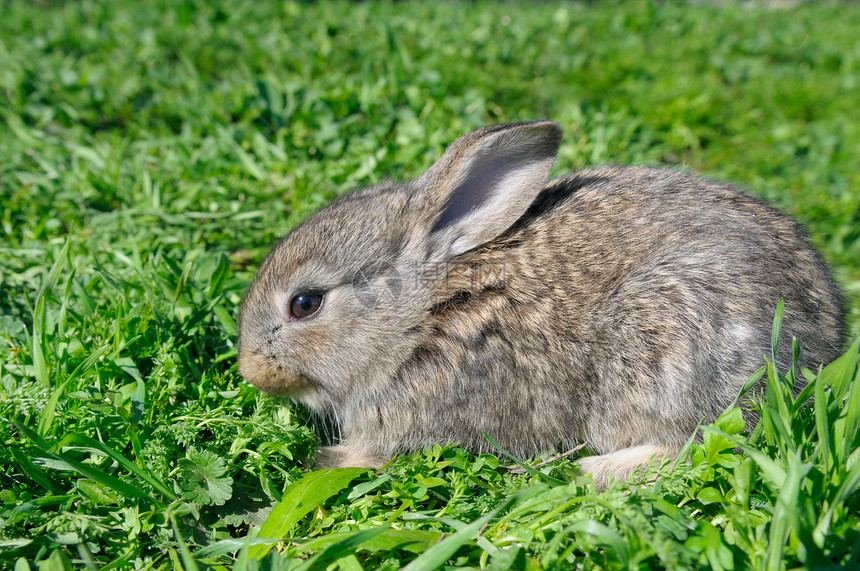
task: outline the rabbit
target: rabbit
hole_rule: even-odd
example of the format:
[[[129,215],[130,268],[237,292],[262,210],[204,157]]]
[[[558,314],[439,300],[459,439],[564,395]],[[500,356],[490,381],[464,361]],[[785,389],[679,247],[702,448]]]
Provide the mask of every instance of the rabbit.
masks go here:
[[[387,182],[344,195],[311,216],[273,247],[244,298],[239,317],[238,370],[247,381],[271,395],[289,395],[319,414],[334,418],[342,441],[317,453],[317,467],[380,467],[397,454],[437,444],[456,444],[478,453],[493,451],[483,432],[514,456],[523,458],[586,441],[596,454],[578,461],[599,487],[628,478],[636,467],[679,452],[700,423],[720,416],[770,351],[772,319],[780,297],[785,305],[782,337],[803,340],[802,363],[812,367],[838,357],[845,333],[841,295],[821,258],[792,219],[736,189],[668,168],[606,166],[548,180],[563,135],[557,122],[540,120],[483,127],[456,139],[436,163],[417,179],[399,184]],[[782,342],[779,361],[791,362],[790,343]]]

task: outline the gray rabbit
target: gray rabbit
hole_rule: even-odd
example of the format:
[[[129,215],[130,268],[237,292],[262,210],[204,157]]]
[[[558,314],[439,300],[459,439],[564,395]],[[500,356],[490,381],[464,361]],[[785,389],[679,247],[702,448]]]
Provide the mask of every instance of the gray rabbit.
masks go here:
[[[803,340],[802,362],[811,367],[834,359],[842,346],[843,316],[840,295],[824,264],[793,220],[735,189],[670,169],[602,167],[547,180],[561,140],[561,128],[551,120],[483,127],[456,140],[433,166],[416,180],[400,184],[389,182],[348,194],[310,217],[276,245],[261,266],[240,310],[238,367],[245,379],[268,393],[293,396],[311,410],[334,418],[343,441],[318,453],[317,466],[381,466],[395,454],[439,443],[456,443],[474,451],[492,451],[482,430],[513,455],[524,457],[585,441],[599,454],[579,461],[601,487],[654,458],[677,453],[702,419],[713,421],[735,398],[744,382],[770,352],[770,327],[778,299],[785,298],[783,337]],[[780,361],[790,363],[790,343],[782,342]]]

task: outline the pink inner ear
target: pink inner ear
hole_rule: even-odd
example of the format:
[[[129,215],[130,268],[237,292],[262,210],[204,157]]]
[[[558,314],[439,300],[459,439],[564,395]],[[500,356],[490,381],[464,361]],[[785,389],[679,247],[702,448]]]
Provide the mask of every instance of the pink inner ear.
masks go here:
[[[435,232],[462,218],[471,212],[481,207],[492,199],[494,190],[498,189],[499,184],[512,168],[516,168],[516,162],[509,157],[502,154],[490,157],[480,157],[473,160],[467,176],[449,196],[443,208],[442,213],[431,231]]]

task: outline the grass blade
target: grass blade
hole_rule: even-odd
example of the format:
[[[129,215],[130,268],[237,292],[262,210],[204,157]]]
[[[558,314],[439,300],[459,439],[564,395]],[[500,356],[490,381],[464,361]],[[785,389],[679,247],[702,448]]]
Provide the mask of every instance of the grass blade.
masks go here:
[[[764,375],[767,370],[767,367],[762,367],[747,379],[737,396],[729,406],[724,409],[723,414],[736,407],[739,400],[745,396],[760,380]]]
[[[377,528],[373,528],[359,531],[352,533],[348,536],[324,548],[321,552],[317,553],[296,568],[297,571],[302,570],[320,569],[352,552],[362,544],[374,538],[389,529],[389,525],[384,525]]]
[[[860,354],[860,336],[852,344],[848,351],[828,365],[822,371],[821,376],[826,385],[832,387],[833,393],[835,398],[840,401],[844,398],[851,384],[850,382],[858,365],[858,354]]]
[[[325,470],[317,470],[309,473],[289,486],[282,498],[274,507],[266,520],[262,525],[257,535],[261,538],[277,538],[287,536],[293,526],[314,509],[321,505],[330,497],[344,489],[354,478],[363,473],[367,472],[367,468],[336,468]],[[270,547],[257,545],[251,549],[251,556],[260,558],[268,552]]]
[[[819,461],[823,463],[825,469],[825,473],[829,473],[832,464],[834,460],[834,451],[831,443],[830,432],[831,424],[828,414],[828,401],[823,387],[824,383],[819,375],[811,384],[814,388],[814,393],[813,410],[815,422],[816,432],[818,439],[818,446],[817,446]]]
[[[82,463],[74,459],[69,455],[62,452],[51,452],[37,444],[43,453],[56,460],[60,460],[79,473],[115,491],[123,496],[130,497],[149,502],[158,507],[163,507],[163,504],[145,492],[131,485],[88,465]],[[16,427],[32,441],[36,443],[43,441],[38,434],[17,421],[13,421]]]
[[[183,565],[185,571],[200,571],[196,561],[190,551],[187,545],[179,531],[175,516],[171,513],[169,516],[172,528],[174,533],[174,537],[178,543]]]
[[[34,371],[35,378],[42,386],[49,386],[50,382],[48,369],[44,351],[45,341],[42,327],[37,325],[34,320],[32,348]],[[44,321],[43,317],[40,321]]]
[[[425,530],[399,529],[393,529],[389,528],[362,543],[362,549],[372,552],[389,551],[400,549],[416,553],[422,553],[437,543],[444,536],[441,532]],[[344,532],[312,539],[303,543],[296,548],[296,554],[302,554],[308,552],[317,552],[325,548],[329,545],[355,532]]]
[[[68,235],[60,252],[42,283],[34,302],[32,332],[32,354],[35,378],[42,386],[50,386],[50,374],[48,369],[46,357],[47,351],[47,342],[45,338],[47,293],[55,287],[59,279],[60,271],[67,261],[71,235]]]
[[[58,281],[61,269],[67,260],[71,235],[69,234],[60,252],[52,265],[39,290],[36,297],[33,314],[35,320],[44,312],[46,305],[46,298],[47,292],[53,289],[56,285]]]
[[[50,492],[56,495],[62,494],[64,491],[56,485],[22,452],[15,448],[10,448],[10,452],[20,467],[23,473]]]
[[[491,438],[486,432],[482,432],[485,439],[499,452],[510,459],[522,468],[533,478],[538,481],[542,481],[554,485],[566,485],[569,483],[539,472],[530,466],[522,462],[506,451]]]
[[[98,360],[100,357],[110,350],[110,345],[106,345],[96,350],[80,363],[63,383],[52,392],[52,394],[40,416],[38,431],[43,436],[47,435],[54,420],[56,409],[60,398],[68,385],[90,369]]]
[[[784,314],[784,301],[781,297],[778,302],[774,317],[772,328],[772,340],[771,345],[772,351],[771,355],[772,361],[775,365],[777,362],[777,354],[779,342],[779,338]]]
[[[511,506],[519,499],[519,494],[509,498],[494,510],[469,524],[437,544],[433,546],[403,569],[403,571],[431,571],[439,568],[451,557],[455,554],[460,547],[476,537],[484,525],[490,521],[495,515]]]
[[[162,483],[156,479],[148,469],[140,466],[127,458],[109,446],[101,442],[80,434],[72,434],[65,437],[58,442],[58,447],[73,445],[85,446],[99,450],[109,456],[121,466],[147,483],[162,494],[171,501],[176,500],[176,495]]]

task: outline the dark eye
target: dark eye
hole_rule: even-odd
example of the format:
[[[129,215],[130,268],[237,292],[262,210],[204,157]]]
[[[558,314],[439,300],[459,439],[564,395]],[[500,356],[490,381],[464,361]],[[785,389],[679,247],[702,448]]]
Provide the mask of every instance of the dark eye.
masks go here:
[[[303,319],[311,316],[319,310],[323,299],[323,294],[311,292],[303,292],[293,297],[290,303],[290,316],[296,319]]]

